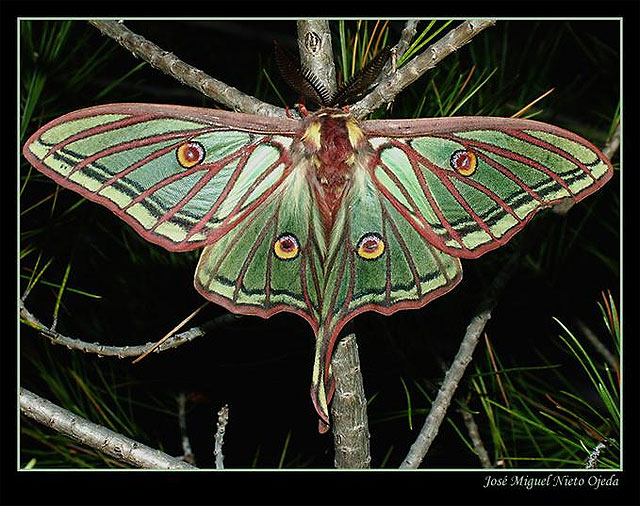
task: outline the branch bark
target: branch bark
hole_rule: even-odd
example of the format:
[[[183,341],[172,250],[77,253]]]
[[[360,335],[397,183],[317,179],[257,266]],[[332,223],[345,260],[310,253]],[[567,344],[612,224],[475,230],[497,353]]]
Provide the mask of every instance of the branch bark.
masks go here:
[[[614,132],[605,145],[602,150],[602,151],[610,160],[619,148],[620,142],[620,123],[618,123]]]
[[[617,371],[619,367],[618,360],[614,354],[604,345],[593,331],[583,322],[579,320],[577,323],[580,329],[584,335],[591,343],[594,347],[603,357],[612,369]]]
[[[286,110],[264,102],[208,75],[204,72],[184,62],[174,55],[130,30],[121,22],[92,20],[90,23],[105,35],[113,39],[137,57],[147,62],[153,67],[173,77],[182,83],[197,90],[206,96],[236,111],[274,117],[286,117]]]
[[[196,460],[192,450],[187,428],[186,411],[186,406],[187,398],[186,393],[182,392],[177,396],[179,429],[180,429],[182,447],[183,451],[183,455],[182,459],[190,464],[195,464]]]
[[[497,304],[498,296],[519,264],[522,252],[517,249],[507,263],[494,279],[487,291],[478,311],[469,324],[453,363],[448,370],[427,418],[416,440],[411,447],[400,468],[417,468],[425,456],[437,434],[459,383],[471,359],[480,337],[491,315],[492,309]]]
[[[133,346],[110,346],[87,342],[80,339],[68,337],[48,327],[26,309],[23,301],[19,299],[20,316],[25,322],[46,337],[53,343],[65,346],[69,349],[98,355],[102,357],[107,356],[119,358],[138,357],[157,345],[154,341],[143,345]],[[179,346],[205,335],[212,330],[222,325],[232,322],[242,316],[231,313],[228,313],[178,334],[172,336],[152,351],[156,353]]]
[[[172,470],[177,469],[196,469],[195,467],[185,462],[89,421],[21,387],[20,392],[20,409],[24,415],[86,446],[93,448],[135,467]]]
[[[334,94],[337,87],[336,76],[332,45],[330,28],[327,20],[302,20],[297,22],[298,38],[298,44],[300,56],[301,67],[308,69],[320,80],[330,95]]]
[[[224,438],[228,421],[228,417],[229,409],[227,404],[220,409],[218,413],[217,428],[214,440],[214,451],[215,465],[216,469],[224,469],[224,456],[222,452],[222,447],[224,442]]]
[[[376,110],[379,106],[392,101],[403,90],[429,70],[433,68],[447,56],[456,51],[466,44],[482,31],[495,24],[495,20],[467,20],[428,47],[425,51],[400,68],[397,72],[382,80],[374,90],[359,101],[350,107],[350,112],[356,119],[360,119]]]
[[[417,31],[418,20],[408,20],[405,24],[398,42],[394,47],[396,51],[396,57],[401,58],[409,47]]]
[[[460,411],[469,435],[482,467],[486,469],[494,468],[493,467],[481,437],[479,430],[472,413],[465,408]]]
[[[395,52],[395,61],[402,57],[409,47],[417,31],[418,20],[407,20],[401,34],[400,38],[397,44],[391,48],[391,52]],[[398,72],[395,68],[395,62],[390,58],[388,62],[385,65],[379,76],[375,82],[375,86],[378,86],[380,82],[393,73]]]
[[[487,309],[481,312],[474,317],[468,327],[455,359],[446,374],[444,380],[425,422],[416,440],[399,468],[418,468],[436,436],[458,385],[470,361],[481,334],[491,316],[491,310]]]
[[[603,450],[607,448],[607,444],[611,441],[605,439],[596,445],[590,454],[585,465],[585,469],[596,469],[600,454]]]
[[[336,347],[331,364],[333,375],[336,382],[336,388],[331,408],[335,455],[334,460],[336,468],[369,468],[371,460],[370,449],[370,436],[368,427],[367,408],[355,334],[350,334],[341,339]]]

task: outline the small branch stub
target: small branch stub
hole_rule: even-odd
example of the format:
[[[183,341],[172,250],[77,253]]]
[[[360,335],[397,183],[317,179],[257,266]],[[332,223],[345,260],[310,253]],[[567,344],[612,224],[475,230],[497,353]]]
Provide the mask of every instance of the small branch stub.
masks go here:
[[[491,461],[482,441],[479,430],[472,413],[464,406],[461,412],[463,419],[468,431],[469,436],[483,468],[488,469],[493,467]]]
[[[183,452],[183,460],[191,464],[195,465],[195,455],[193,454],[187,429],[186,414],[186,408],[187,396],[182,392],[177,396],[179,425],[181,436],[181,440]]]
[[[224,405],[218,413],[217,428],[215,437],[214,450],[215,463],[216,469],[224,469],[224,456],[222,452],[222,449],[226,427],[228,420],[228,411],[229,413],[228,405]]]

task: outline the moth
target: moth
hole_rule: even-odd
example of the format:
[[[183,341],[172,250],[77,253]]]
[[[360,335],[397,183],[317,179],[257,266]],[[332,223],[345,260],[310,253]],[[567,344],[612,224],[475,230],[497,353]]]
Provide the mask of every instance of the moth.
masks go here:
[[[325,429],[329,423],[328,407],[335,387],[330,365],[332,351],[343,325],[362,312],[373,311],[386,315],[405,309],[417,309],[454,288],[462,278],[461,258],[476,258],[506,243],[541,210],[564,201],[578,202],[603,186],[613,176],[612,164],[594,145],[572,132],[537,121],[491,117],[467,117],[357,121],[342,104],[369,84],[385,55],[366,68],[359,82],[351,82],[331,96],[309,72],[295,70],[289,59],[278,57],[282,74],[293,87],[322,106],[301,119],[275,118],[194,107],[133,103],[107,104],[71,112],[41,127],[24,145],[23,154],[34,167],[61,185],[111,210],[147,240],[176,253],[203,248],[195,273],[195,288],[202,296],[232,312],[266,318],[283,311],[299,314],[313,328],[316,340],[310,397]]]

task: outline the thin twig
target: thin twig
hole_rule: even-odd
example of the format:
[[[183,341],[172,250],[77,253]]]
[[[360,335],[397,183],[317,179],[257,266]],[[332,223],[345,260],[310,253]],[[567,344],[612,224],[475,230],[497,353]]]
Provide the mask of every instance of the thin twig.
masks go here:
[[[222,452],[222,448],[224,441],[224,437],[228,420],[228,411],[229,413],[228,405],[224,405],[218,413],[217,427],[214,444],[214,453],[216,469],[224,469],[224,456]]]
[[[596,467],[600,454],[603,450],[607,448],[607,443],[613,442],[610,440],[606,440],[607,439],[597,444],[590,454],[585,465],[585,469],[593,469]]]
[[[397,72],[396,63],[399,60],[409,47],[416,33],[418,24],[418,20],[408,20],[405,24],[405,26],[402,31],[398,43],[390,49],[391,56],[383,68],[378,79],[374,82],[374,86],[376,86],[387,76]]]
[[[236,111],[274,117],[286,117],[286,110],[264,102],[208,75],[204,72],[182,61],[172,53],[164,50],[126,27],[121,22],[93,20],[89,22],[104,34],[113,39],[137,57],[147,62],[152,66],[173,77],[182,83],[197,90],[206,96]]]
[[[135,359],[132,363],[136,363],[140,361],[155,350],[160,348],[164,343],[171,339],[175,332],[179,330],[198,314],[205,306],[209,304],[209,301],[202,304],[195,310],[178,324],[147,350]]]
[[[409,47],[417,31],[418,20],[408,20],[405,24],[398,42],[394,47],[396,51],[396,56],[399,60],[401,58]]]
[[[336,468],[369,468],[371,460],[370,447],[369,442],[370,438],[367,415],[367,403],[364,391],[355,333],[341,338],[336,347],[331,364],[332,372],[336,383],[336,387],[331,407],[335,454],[334,460]]]
[[[447,411],[448,407],[467,366],[471,362],[472,355],[481,334],[491,315],[491,310],[487,309],[475,316],[470,323],[455,359],[446,374],[444,380],[425,422],[416,440],[399,468],[417,468],[421,463],[437,433]]]
[[[401,465],[400,468],[417,468],[421,463],[437,434],[458,385],[466,369],[472,358],[473,353],[486,324],[491,317],[491,311],[497,302],[499,294],[508,281],[519,264],[522,252],[517,249],[507,263],[494,279],[492,283],[486,292],[478,312],[472,319],[467,329],[456,356],[444,379],[425,422],[418,436]]]
[[[27,310],[22,300],[19,300],[20,316],[24,322],[37,330],[53,343],[65,346],[71,350],[77,350],[102,356],[110,356],[119,358],[136,357],[155,346],[156,342],[150,342],[143,345],[133,346],[110,346],[87,342],[79,339],[68,337],[56,331],[50,329]],[[242,317],[231,313],[227,313],[179,334],[176,334],[164,342],[154,350],[156,353],[182,345],[206,334],[213,329]]]
[[[186,403],[187,397],[184,392],[180,392],[177,398],[179,427],[181,436],[181,440],[183,452],[183,460],[191,464],[195,464],[195,456],[192,450],[188,433],[186,419]]]
[[[492,464],[481,437],[479,430],[472,413],[466,409],[462,409],[461,413],[470,438],[483,468],[493,468]]]
[[[383,104],[392,102],[397,95],[426,72],[434,67],[447,56],[456,51],[466,44],[482,31],[495,24],[495,20],[467,20],[448,33],[394,73],[381,81],[372,92],[350,107],[350,112],[357,120],[374,111]]]
[[[89,421],[21,387],[20,392],[20,408],[23,414],[52,429],[84,445],[116,458],[135,467],[154,469],[197,469],[185,462]]]

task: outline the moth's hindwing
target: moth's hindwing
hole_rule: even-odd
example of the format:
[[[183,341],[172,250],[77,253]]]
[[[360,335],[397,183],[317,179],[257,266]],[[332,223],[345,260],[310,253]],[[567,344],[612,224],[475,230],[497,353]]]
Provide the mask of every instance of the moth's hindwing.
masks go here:
[[[321,288],[323,277],[320,255],[312,227],[313,204],[308,185],[300,184],[298,178],[306,178],[305,169],[293,165],[286,181],[236,227],[204,250],[196,271],[195,281],[196,287],[203,296],[236,312],[267,317],[279,311],[290,311],[302,315],[317,331],[317,320],[320,312]]]

